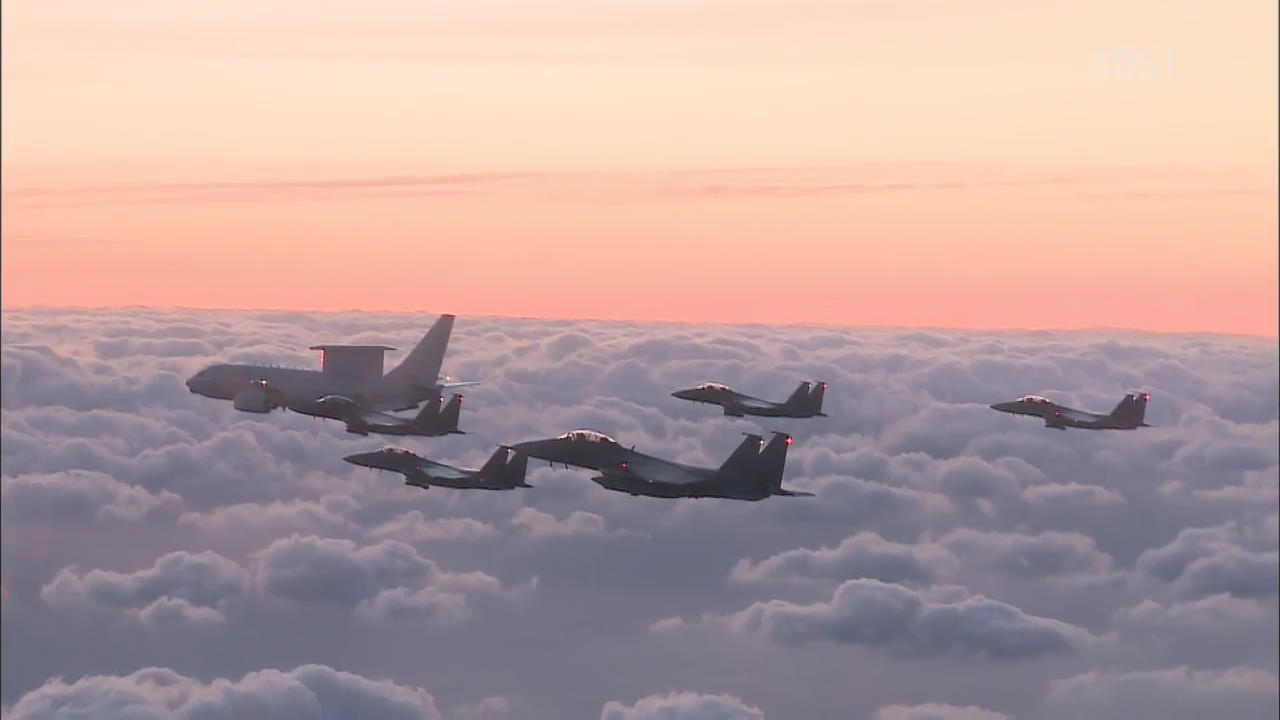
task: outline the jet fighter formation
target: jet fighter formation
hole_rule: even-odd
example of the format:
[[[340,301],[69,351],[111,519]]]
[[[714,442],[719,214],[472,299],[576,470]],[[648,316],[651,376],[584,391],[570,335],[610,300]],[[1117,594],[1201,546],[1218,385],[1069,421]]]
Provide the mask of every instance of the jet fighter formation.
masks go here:
[[[234,409],[261,414],[280,409],[343,423],[348,433],[431,437],[466,433],[458,428],[464,396],[455,394],[444,404],[442,390],[476,384],[480,381],[454,381],[440,373],[455,317],[444,313],[398,365],[384,374],[384,354],[394,348],[382,345],[316,345],[311,348],[323,352],[320,371],[267,365],[215,364],[196,373],[186,383],[192,393],[232,402]],[[719,467],[690,466],[639,452],[598,431],[580,428],[552,438],[500,445],[480,469],[452,467],[398,447],[348,455],[342,459],[356,465],[403,474],[406,485],[425,489],[436,486],[460,489],[506,490],[531,487],[525,481],[529,457],[596,472],[590,480],[610,491],[661,498],[716,498],[757,501],[776,496],[810,496],[814,494],[782,488],[787,452],[794,439],[789,433],[775,431],[767,443],[761,434],[750,433]],[[828,416],[822,411],[826,381],[803,381],[785,401],[775,402],[747,395],[718,382],[707,382],[670,393],[677,399],[720,406],[725,416],[805,419]],[[1115,429],[1128,430],[1149,426],[1144,420],[1149,393],[1128,393],[1109,415],[1075,410],[1034,394],[989,406],[996,411],[1042,418],[1047,428]],[[412,418],[391,413],[417,409]]]

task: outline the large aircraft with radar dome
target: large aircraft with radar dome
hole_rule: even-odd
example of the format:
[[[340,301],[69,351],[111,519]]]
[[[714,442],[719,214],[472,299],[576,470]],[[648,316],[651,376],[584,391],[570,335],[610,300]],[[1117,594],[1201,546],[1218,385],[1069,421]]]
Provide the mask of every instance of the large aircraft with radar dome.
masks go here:
[[[206,397],[231,401],[236,410],[261,413],[295,405],[302,406],[328,396],[343,397],[363,411],[413,410],[424,401],[439,397],[443,389],[478,384],[474,381],[457,382],[440,374],[455,316],[443,313],[402,362],[384,374],[384,355],[395,348],[382,345],[315,345],[310,348],[322,352],[321,370],[313,370],[254,364],[217,364],[204,368],[185,382],[191,392]]]

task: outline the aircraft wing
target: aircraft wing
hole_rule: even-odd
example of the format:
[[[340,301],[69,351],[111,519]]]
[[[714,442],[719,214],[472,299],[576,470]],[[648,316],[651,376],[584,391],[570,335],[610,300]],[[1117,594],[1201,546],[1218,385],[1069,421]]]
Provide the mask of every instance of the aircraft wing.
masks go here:
[[[365,404],[369,411],[397,411],[412,410],[417,408],[421,403],[402,398],[396,398]]]
[[[458,381],[454,382],[441,382],[438,386],[445,389],[470,386],[481,384],[484,381]]]
[[[472,476],[471,475],[459,469],[449,465],[426,459],[421,459],[418,464],[418,468],[430,478],[466,479]]]
[[[359,410],[354,413],[355,418],[364,424],[374,426],[396,425],[407,423],[407,419],[398,417],[387,413],[373,410]]]
[[[628,475],[650,483],[670,485],[685,485],[697,482],[705,479],[693,468],[655,458],[638,455],[624,461],[627,466],[618,468],[610,468],[609,472],[616,474],[624,473]]]

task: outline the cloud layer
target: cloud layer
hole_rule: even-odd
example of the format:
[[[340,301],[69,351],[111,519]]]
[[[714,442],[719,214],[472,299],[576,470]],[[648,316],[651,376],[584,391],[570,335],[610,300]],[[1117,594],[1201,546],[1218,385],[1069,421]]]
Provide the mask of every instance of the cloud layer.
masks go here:
[[[330,703],[357,714],[417,717],[1066,717],[1086,706],[1090,717],[1275,716],[1277,615],[1277,358],[1273,344],[1235,338],[1051,333],[962,333],[458,319],[445,370],[486,382],[468,390],[466,435],[405,441],[435,460],[476,467],[495,447],[587,425],[679,462],[718,465],[745,431],[784,430],[794,434],[785,483],[818,496],[747,502],[634,498],[600,489],[582,473],[531,462],[528,489],[494,493],[417,489],[341,461],[341,456],[385,444],[297,414],[248,415],[187,392],[182,379],[216,360],[312,365],[306,346],[331,339],[410,347],[432,320],[416,315],[125,311],[6,311],[0,398],[2,442],[4,704],[16,717],[41,716],[51,707],[206,717],[274,708],[301,718]],[[815,376],[829,382],[825,420],[737,420],[669,397],[670,390],[711,379],[769,398]],[[1086,409],[1105,410],[1128,389],[1151,391],[1150,428],[1130,433],[1053,432],[1031,419],[998,415],[985,406],[1031,391]]]

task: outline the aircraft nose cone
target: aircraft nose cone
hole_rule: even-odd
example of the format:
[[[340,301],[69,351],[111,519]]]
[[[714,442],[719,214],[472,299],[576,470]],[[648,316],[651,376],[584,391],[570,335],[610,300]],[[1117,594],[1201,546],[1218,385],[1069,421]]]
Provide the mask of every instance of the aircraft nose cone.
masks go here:
[[[186,380],[185,384],[190,392],[195,394],[206,395],[212,390],[210,378],[202,373],[197,373]]]
[[[368,467],[374,467],[373,462],[375,454],[373,453],[356,453],[342,457],[344,461],[357,465]]]

